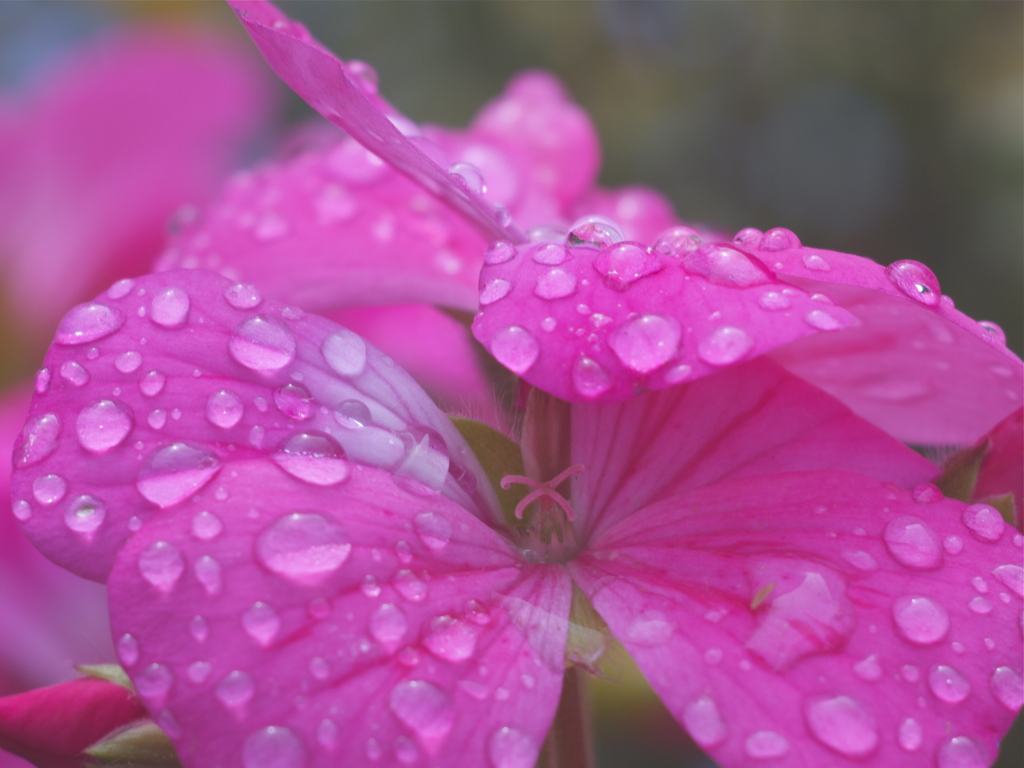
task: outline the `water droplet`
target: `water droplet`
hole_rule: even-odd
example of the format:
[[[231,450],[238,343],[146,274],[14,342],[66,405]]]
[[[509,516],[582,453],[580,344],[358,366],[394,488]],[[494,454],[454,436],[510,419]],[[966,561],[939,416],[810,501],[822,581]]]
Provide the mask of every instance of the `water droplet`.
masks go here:
[[[540,275],[537,280],[534,289],[534,294],[543,299],[552,300],[566,297],[576,293],[577,281],[575,274],[559,268],[554,268]]]
[[[744,288],[773,282],[773,276],[761,262],[741,251],[727,246],[708,244],[684,257],[683,265],[687,272],[704,276],[713,283],[726,286]]]
[[[727,729],[715,703],[707,694],[687,704],[682,712],[682,721],[687,731],[696,743],[704,749],[708,749],[722,743],[727,735]]]
[[[988,333],[989,337],[1000,346],[1006,346],[1006,338],[1005,333],[999,325],[991,321],[983,320],[978,322],[979,326]]]
[[[245,610],[242,616],[243,627],[248,635],[262,647],[268,647],[275,639],[280,629],[281,622],[275,610],[265,602],[258,601]]]
[[[334,439],[325,433],[312,432],[294,434],[285,440],[277,451],[271,457],[273,461],[291,476],[309,483],[320,486],[331,486],[341,483],[348,478],[350,470],[344,451]]]
[[[270,726],[252,733],[245,741],[242,756],[244,768],[304,768],[307,761],[305,746],[300,738],[285,726]]]
[[[140,553],[138,560],[138,569],[143,578],[161,592],[167,593],[172,590],[180,578],[184,569],[184,560],[179,549],[174,545],[165,541],[159,541],[150,545]]]
[[[658,255],[634,243],[620,243],[602,250],[593,262],[594,269],[603,276],[611,287],[618,290],[624,290],[630,285],[641,278],[655,274],[664,269],[664,263]]]
[[[133,425],[133,419],[127,407],[119,402],[111,400],[101,400],[85,407],[78,415],[76,426],[77,433],[81,446],[92,453],[103,453],[121,444],[129,434]]]
[[[117,642],[117,652],[118,658],[122,664],[127,667],[131,667],[137,663],[140,653],[139,645],[135,637],[130,634],[126,633],[119,638]]]
[[[512,326],[497,332],[491,341],[490,350],[498,361],[515,373],[522,375],[528,371],[536,361],[540,351],[538,342],[529,332],[519,326]]]
[[[326,362],[336,372],[341,375],[351,377],[357,376],[362,373],[366,366],[367,360],[366,344],[360,336],[349,330],[342,328],[325,339],[322,346],[322,353]]]
[[[650,373],[663,365],[677,353],[681,334],[678,322],[673,319],[654,315],[645,315],[628,321],[610,335],[609,344],[619,359],[627,368],[642,374]]]
[[[869,553],[862,551],[843,551],[842,558],[859,570],[865,572],[872,572],[878,570],[878,565],[874,557]]]
[[[416,516],[414,520],[414,527],[421,541],[431,550],[440,551],[446,547],[451,538],[452,530],[451,524],[446,517],[437,512],[427,511]]]
[[[1003,518],[995,508],[985,504],[972,504],[964,509],[962,517],[963,522],[972,532],[977,539],[988,542],[998,541],[1002,536],[1005,526]]]
[[[741,329],[728,326],[718,328],[702,340],[698,347],[698,353],[701,359],[710,364],[720,366],[731,364],[741,359],[748,354],[754,345],[754,341],[750,335]]]
[[[582,357],[577,359],[573,366],[572,376],[575,389],[580,394],[586,397],[596,397],[607,391],[611,386],[611,379],[605,370],[595,361],[590,358]]]
[[[278,318],[267,315],[256,315],[242,322],[235,328],[229,341],[229,351],[233,359],[245,367],[255,371],[270,373],[281,369],[293,361],[297,344],[294,335],[286,323]]]
[[[162,446],[149,455],[140,467],[135,486],[145,498],[164,509],[190,497],[211,480],[221,467],[221,463],[215,454],[199,446],[182,442]]]
[[[873,654],[856,663],[853,667],[854,672],[860,679],[871,682],[878,680],[881,677],[882,671],[876,654]]]
[[[812,253],[805,253],[802,258],[803,264],[809,269],[815,271],[830,271],[831,267],[829,263],[820,255]]]
[[[67,527],[74,532],[82,534],[89,539],[103,523],[106,513],[106,505],[98,499],[88,495],[82,495],[73,500],[65,512],[64,520]]]
[[[250,674],[240,670],[234,670],[222,678],[215,688],[215,697],[227,708],[240,717],[244,714],[245,709],[254,696],[255,690],[255,684]]]
[[[484,254],[484,264],[493,265],[504,263],[512,259],[517,253],[517,249],[511,243],[504,241],[495,241],[489,245]]]
[[[204,588],[207,594],[212,596],[219,594],[222,590],[222,571],[220,563],[214,558],[208,555],[204,555],[194,562],[194,571],[196,578]]]
[[[223,524],[219,517],[213,513],[208,511],[202,511],[193,516],[191,528],[192,534],[195,538],[204,541],[208,541],[217,537],[223,531]]]
[[[488,741],[488,755],[493,768],[534,768],[539,752],[539,748],[536,741],[529,735],[514,728],[505,726],[499,728],[492,733]]]
[[[127,351],[118,355],[115,359],[114,365],[117,370],[122,373],[127,374],[131,373],[138,369],[141,365],[142,361],[141,355],[135,351]]]
[[[411,765],[418,761],[420,756],[420,750],[412,740],[404,736],[399,736],[394,740],[393,745],[395,754],[399,762],[405,765]]]
[[[261,564],[273,573],[301,584],[318,584],[345,563],[353,547],[343,528],[338,524],[312,512],[297,512],[281,517],[258,535],[255,547],[257,557]]]
[[[905,567],[920,570],[931,570],[942,566],[943,558],[941,541],[933,529],[923,519],[913,516],[901,516],[890,521],[886,527],[883,538],[892,558]]]
[[[955,669],[947,665],[936,665],[931,668],[928,677],[928,683],[931,690],[937,698],[946,703],[955,704],[964,700],[970,694],[970,684],[966,678]]]
[[[1007,666],[1001,666],[995,670],[990,679],[990,689],[997,700],[1013,713],[1019,711],[1024,703],[1024,680],[1019,672]]]
[[[901,596],[893,603],[893,616],[900,634],[910,642],[920,645],[930,645],[940,642],[947,634],[949,627],[949,617],[944,607],[932,599],[921,596]]]
[[[163,373],[153,370],[144,375],[140,380],[139,385],[141,393],[148,397],[154,397],[162,392],[166,382],[166,377]]]
[[[164,665],[154,662],[133,679],[136,691],[150,709],[160,709],[164,707],[167,695],[174,681],[173,673]]]
[[[833,331],[842,328],[842,324],[831,314],[823,310],[816,309],[807,313],[804,317],[805,322],[812,327],[824,331]]]
[[[943,547],[947,553],[954,556],[959,554],[963,548],[963,543],[959,536],[953,535],[949,535],[943,541]]]
[[[39,463],[53,453],[58,448],[58,439],[61,429],[61,422],[55,414],[49,413],[30,419],[21,433],[20,442],[15,449],[14,462],[17,467],[22,468]]]
[[[228,303],[233,307],[240,310],[252,309],[259,305],[262,301],[262,296],[258,290],[254,285],[243,283],[236,283],[225,290],[224,296]]]
[[[684,226],[678,226],[661,233],[655,240],[650,250],[663,256],[677,258],[682,257],[700,248],[703,243],[702,239],[694,229]]]
[[[165,328],[179,328],[187,322],[190,306],[190,300],[188,294],[179,288],[170,287],[154,295],[151,302],[150,317],[153,322]]]
[[[394,587],[402,597],[411,602],[420,602],[427,596],[427,587],[426,583],[416,577],[409,570],[404,570],[397,573],[393,583]]]
[[[938,768],[987,768],[991,765],[991,761],[984,753],[981,747],[969,737],[959,736],[951,739],[939,749],[937,760]]]
[[[623,241],[625,237],[619,225],[614,221],[606,217],[598,215],[588,215],[577,220],[570,226],[566,241],[571,246],[595,246],[601,248]]]
[[[46,394],[48,391],[51,383],[52,373],[50,369],[45,367],[37,371],[34,382],[34,388],[36,393],[40,395]]]
[[[439,658],[453,662],[463,661],[472,657],[475,651],[477,635],[475,630],[464,622],[449,616],[440,616],[431,621],[430,629],[423,642],[429,651]]]
[[[61,377],[76,387],[81,387],[88,383],[89,379],[89,375],[85,368],[76,362],[72,361],[66,361],[60,367],[59,372]]]
[[[414,680],[401,682],[392,689],[389,698],[389,706],[398,719],[422,738],[435,742],[443,738],[450,731],[454,721],[454,708],[447,692],[428,682]]]
[[[809,700],[804,709],[804,715],[811,732],[819,741],[840,754],[851,757],[865,757],[875,749],[879,740],[876,721],[872,712],[856,700],[846,695],[818,696]]]
[[[788,753],[789,745],[785,737],[773,731],[759,731],[752,734],[745,740],[744,747],[747,756],[756,759],[766,759],[780,757]]]
[[[208,637],[209,629],[207,621],[200,615],[196,615],[189,621],[189,631],[194,640],[198,643],[204,643]]]
[[[328,718],[324,718],[318,725],[316,731],[317,742],[323,747],[328,750],[333,750],[337,745],[339,730],[335,722]]]
[[[625,639],[630,642],[643,647],[653,647],[664,645],[674,633],[674,627],[660,611],[652,610],[646,610],[636,616],[627,630]]]
[[[920,747],[923,740],[923,731],[919,723],[914,718],[906,718],[901,723],[898,730],[898,742],[903,749],[909,752],[916,752]]]
[[[58,502],[65,496],[67,488],[67,483],[62,476],[54,474],[43,475],[36,477],[33,481],[33,495],[40,504],[49,505]]]
[[[367,757],[372,761],[377,763],[383,755],[383,748],[377,739],[370,737],[366,743],[365,750]]]
[[[275,389],[273,395],[274,403],[282,413],[292,419],[300,421],[307,420],[313,416],[316,405],[312,395],[306,387],[300,384],[289,383]]]
[[[96,303],[85,303],[77,306],[68,312],[62,320],[55,335],[55,342],[64,345],[78,345],[98,340],[113,334],[123,326],[126,317],[119,310]]]
[[[985,597],[976,596],[969,601],[968,608],[974,613],[980,615],[988,615],[993,609],[992,605]]]
[[[783,228],[774,228],[765,232],[759,243],[760,250],[775,252],[794,248],[798,248],[802,245],[796,235],[790,230]]]
[[[787,309],[791,306],[791,302],[788,296],[781,292],[777,291],[767,291],[759,297],[758,302],[761,307],[767,310],[775,311]]]
[[[1018,596],[1024,598],[1024,569],[1020,565],[1010,564],[1005,564],[995,568],[992,573],[1002,584],[1012,591]]]
[[[117,281],[108,289],[107,294],[110,298],[117,300],[123,298],[128,295],[134,285],[134,280],[130,278],[125,278]]]
[[[237,425],[244,415],[244,406],[240,398],[232,390],[223,389],[212,394],[207,401],[206,410],[206,416],[212,424],[223,429],[229,429]]]
[[[748,227],[737,232],[733,238],[733,242],[737,244],[749,246],[757,246],[754,244],[759,244],[763,236],[763,231],[752,227]]]
[[[487,306],[505,297],[511,290],[512,286],[510,282],[501,278],[497,278],[487,282],[483,289],[481,290],[479,299],[482,306]]]
[[[469,163],[463,162],[459,162],[450,166],[447,170],[448,173],[456,184],[475,194],[482,194],[486,192],[486,187],[482,173],[479,168]]]
[[[913,299],[927,306],[933,307],[939,304],[941,296],[939,283],[935,275],[927,266],[912,260],[903,260],[892,263],[885,271],[890,281],[902,292]]]

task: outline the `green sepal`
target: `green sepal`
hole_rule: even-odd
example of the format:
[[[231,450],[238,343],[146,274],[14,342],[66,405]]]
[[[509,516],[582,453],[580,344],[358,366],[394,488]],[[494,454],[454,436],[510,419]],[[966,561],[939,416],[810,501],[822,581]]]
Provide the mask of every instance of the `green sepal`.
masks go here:
[[[500,432],[478,421],[461,417],[451,417],[452,422],[473,451],[484,470],[498,498],[506,524],[512,527],[521,526],[523,521],[517,519],[514,513],[516,506],[531,489],[522,485],[512,485],[507,491],[501,487],[500,482],[505,475],[525,475],[521,450],[517,443]]]
[[[80,665],[75,668],[84,676],[103,680],[115,684],[134,692],[134,687],[125,671],[119,665],[113,664],[97,664],[93,665]]]
[[[99,742],[85,750],[90,768],[104,768],[120,766],[136,768],[181,768],[181,764],[171,741],[159,727],[151,722],[143,722],[136,725],[130,725],[109,735]]]
[[[946,497],[969,503],[973,496],[982,462],[988,452],[990,444],[987,439],[978,444],[957,452],[948,458],[944,464],[942,472],[935,483]]]

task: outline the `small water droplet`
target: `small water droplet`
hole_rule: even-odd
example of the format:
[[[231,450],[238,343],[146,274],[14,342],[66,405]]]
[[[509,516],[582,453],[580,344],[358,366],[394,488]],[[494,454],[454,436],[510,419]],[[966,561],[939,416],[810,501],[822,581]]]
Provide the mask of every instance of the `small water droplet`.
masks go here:
[[[194,615],[189,623],[189,630],[190,634],[197,643],[204,643],[209,635],[209,627],[205,618],[200,615]]]
[[[78,363],[73,361],[66,361],[60,367],[59,372],[61,377],[76,387],[81,387],[89,382],[89,375],[85,368]]]
[[[1020,565],[1010,564],[1004,564],[993,569],[992,573],[1002,584],[1012,591],[1019,597],[1024,598],[1024,569]]]
[[[423,641],[428,650],[439,658],[452,662],[463,661],[472,657],[475,652],[477,635],[475,630],[464,622],[449,616],[440,616],[431,621],[429,632]]]
[[[257,315],[243,321],[235,328],[229,341],[229,351],[233,359],[245,367],[255,371],[269,373],[282,369],[295,358],[296,342],[293,332],[284,321],[269,315]]]
[[[146,581],[163,593],[169,593],[174,587],[180,578],[184,569],[184,560],[179,549],[174,545],[165,541],[159,541],[150,545],[140,553],[138,560],[138,568],[140,573]]]
[[[684,708],[682,715],[682,721],[687,731],[696,743],[704,749],[709,749],[722,743],[727,736],[728,731],[715,703],[711,697],[705,694],[697,699],[688,703]]]
[[[566,297],[575,293],[577,288],[577,280],[575,274],[559,268],[554,268],[540,275],[537,279],[534,289],[535,295],[546,300],[553,300]]]
[[[392,652],[404,636],[408,627],[408,622],[404,613],[398,606],[390,603],[384,603],[379,606],[371,616],[369,628],[372,636]]]
[[[939,304],[941,296],[939,283],[935,275],[927,266],[912,260],[903,260],[892,263],[885,271],[889,279],[898,289],[911,298],[927,306],[933,307]]]
[[[491,341],[490,350],[498,361],[515,373],[522,375],[528,371],[537,360],[540,349],[537,340],[526,330],[517,326],[512,326],[497,332]]]
[[[990,688],[993,694],[1000,703],[1013,713],[1019,711],[1024,703],[1024,680],[1020,673],[1008,666],[1000,666],[993,673],[990,680]]]
[[[288,383],[274,390],[273,397],[274,402],[280,411],[290,418],[299,421],[307,420],[313,416],[316,404],[311,393],[305,386],[295,383]]]
[[[223,677],[215,689],[215,696],[221,703],[239,717],[243,716],[245,709],[255,694],[255,684],[251,675],[242,670],[234,670]]]
[[[133,419],[127,407],[118,401],[108,400],[100,400],[82,409],[77,418],[76,429],[80,444],[87,450],[93,453],[104,453],[121,444],[129,434],[133,425]]]
[[[163,508],[169,507],[193,495],[211,480],[221,467],[221,463],[215,454],[202,447],[182,442],[162,446],[147,457],[138,471],[136,487],[145,498]]]
[[[848,551],[842,553],[842,558],[859,570],[865,572],[872,572],[878,570],[878,565],[876,560],[870,553],[862,551]]]
[[[931,527],[922,519],[914,516],[901,516],[890,521],[887,525],[883,536],[885,544],[894,560],[909,568],[920,570],[931,570],[941,567],[943,560],[943,551],[940,539]]]
[[[229,429],[237,425],[244,415],[244,406],[239,396],[230,390],[222,389],[212,394],[207,401],[206,410],[207,419],[214,425],[222,429]]]
[[[882,676],[882,671],[876,654],[873,654],[856,663],[853,667],[855,673],[860,679],[871,682],[878,680]]]
[[[240,310],[252,309],[258,306],[262,301],[262,296],[258,290],[254,285],[243,283],[236,283],[226,289],[224,295],[227,302],[233,307]]]
[[[901,747],[908,752],[916,752],[920,747],[923,740],[923,731],[919,723],[914,718],[906,718],[901,723],[898,730],[898,741]]]
[[[818,309],[814,309],[807,313],[804,317],[805,322],[812,327],[824,331],[833,331],[842,328],[842,324],[832,315],[826,311]]]
[[[302,739],[285,726],[268,726],[249,735],[243,747],[242,758],[244,768],[303,768],[307,763],[306,750]]]
[[[775,311],[787,309],[791,306],[791,302],[788,296],[781,292],[772,290],[766,292],[759,297],[758,302],[761,307],[767,310]]]
[[[879,740],[876,720],[872,712],[865,706],[852,697],[844,695],[835,696],[819,696],[809,699],[804,709],[805,719],[812,733],[819,741],[840,754],[851,757],[862,758],[874,751]]]
[[[271,457],[273,461],[291,476],[314,485],[323,486],[334,486],[349,478],[350,468],[344,451],[334,439],[325,433],[313,432],[304,432],[289,436]]]
[[[208,555],[204,555],[195,561],[194,566],[194,571],[196,578],[204,588],[207,595],[213,596],[219,594],[222,590],[222,571],[220,563],[214,558]]]
[[[595,361],[589,358],[582,357],[577,359],[573,366],[572,375],[574,387],[578,393],[586,397],[596,397],[607,391],[611,386],[611,379],[605,370]]]
[[[505,297],[511,290],[512,286],[510,282],[501,278],[496,278],[487,282],[480,292],[479,302],[483,306],[487,306]]]
[[[166,328],[179,328],[186,324],[190,308],[190,300],[188,294],[179,288],[170,287],[154,295],[151,301],[150,318],[154,323]]]
[[[995,508],[986,504],[971,504],[964,509],[962,517],[963,522],[972,532],[977,539],[988,542],[997,542],[1001,537],[1005,527],[1004,519]]]
[[[951,739],[939,749],[937,760],[938,768],[987,768],[991,765],[991,761],[977,743],[968,737],[964,736],[959,736]]]
[[[736,362],[746,356],[754,346],[754,341],[748,333],[739,328],[728,326],[718,328],[702,340],[698,347],[698,353],[701,359],[712,365],[723,366]]]
[[[123,298],[128,295],[134,285],[134,280],[130,278],[125,278],[117,281],[108,289],[107,294],[110,298],[117,300]]]
[[[52,374],[51,370],[45,367],[37,371],[34,381],[34,389],[37,394],[42,395],[47,393],[51,384]]]
[[[28,502],[22,499],[18,499],[13,502],[12,507],[12,511],[15,518],[21,522],[26,522],[32,517],[33,513],[31,506]]]
[[[136,664],[140,654],[140,650],[138,642],[135,637],[130,634],[126,633],[119,638],[117,642],[117,650],[118,658],[124,667],[130,667]]]
[[[351,377],[357,376],[364,371],[367,361],[367,351],[365,342],[359,335],[342,327],[324,340],[322,347],[322,353],[326,362],[336,372],[341,375]]]
[[[830,271],[832,266],[820,255],[812,253],[805,253],[802,258],[803,264],[809,269],[815,271]]]
[[[910,642],[920,645],[930,645],[940,642],[947,634],[949,627],[949,618],[944,606],[929,598],[921,596],[901,596],[893,603],[893,616],[900,634]]]
[[[425,681],[412,680],[401,682],[392,689],[389,698],[389,706],[397,718],[419,736],[429,741],[439,741],[450,731],[454,721],[454,709],[450,696],[444,691],[433,684]]]
[[[725,286],[743,288],[770,283],[774,280],[773,276],[760,261],[735,248],[712,244],[708,244],[683,257],[683,265],[687,272],[704,276],[712,283]]]
[[[58,440],[61,430],[61,422],[55,414],[49,413],[30,419],[21,433],[19,445],[15,448],[14,462],[17,467],[22,468],[39,463],[53,453],[58,448]]]
[[[504,241],[494,241],[486,250],[484,254],[484,264],[493,265],[504,263],[512,259],[517,253],[517,249],[511,243]]]
[[[67,489],[67,483],[62,476],[54,474],[50,474],[36,477],[33,481],[33,495],[40,504],[47,505],[53,504],[59,501],[65,496]]]
[[[769,759],[783,756],[789,752],[789,744],[785,737],[773,731],[759,731],[750,735],[744,742],[744,749],[748,757],[756,759]]]
[[[492,733],[488,740],[488,755],[493,768],[533,768],[537,760],[539,748],[536,741],[530,735],[508,726],[499,728]]]
[[[318,725],[316,731],[316,736],[318,744],[330,751],[337,746],[339,731],[337,724],[329,718],[324,718]]]
[[[985,597],[976,596],[970,600],[968,606],[973,613],[980,615],[987,615],[993,610],[993,606]]]
[[[947,665],[934,665],[929,672],[928,679],[929,687],[935,696],[942,701],[951,704],[955,704],[961,702],[969,695],[971,686],[968,680],[954,668]]]
[[[219,517],[213,513],[208,511],[202,511],[193,516],[191,528],[192,535],[199,540],[204,541],[208,541],[217,537],[223,531],[223,524]]]
[[[609,345],[622,364],[633,371],[643,374],[650,373],[663,365],[677,353],[681,336],[679,324],[674,318],[667,318],[656,315],[645,315],[629,320],[613,332],[609,338]]]
[[[452,532],[452,527],[448,519],[438,512],[432,511],[427,511],[416,516],[414,520],[414,527],[419,537],[428,548],[435,551],[440,551],[446,547],[451,538]]]
[[[373,762],[379,761],[383,755],[383,748],[377,739],[371,737],[366,741],[365,751],[368,758]]]
[[[144,375],[139,382],[140,391],[147,397],[154,397],[162,392],[166,382],[166,376],[159,371],[153,370]]]
[[[73,500],[66,510],[64,517],[65,524],[70,530],[83,535],[88,539],[97,531],[104,521],[106,513],[106,506],[100,499],[87,495],[82,495]]]
[[[280,629],[281,622],[275,610],[265,602],[258,601],[245,610],[242,616],[242,625],[248,635],[262,647],[266,648],[274,641]]]
[[[427,586],[425,582],[414,576],[411,571],[404,570],[397,573],[393,583],[394,587],[402,597],[411,602],[421,602],[427,595]]]
[[[949,535],[943,541],[943,546],[947,554],[955,556],[961,552],[963,548],[963,543],[959,536],[953,535]]]
[[[350,541],[342,527],[318,514],[310,512],[296,512],[279,518],[257,536],[255,548],[258,561],[271,572],[300,584],[318,584],[345,563],[352,548]]]
[[[85,303],[77,306],[68,312],[62,320],[55,335],[55,342],[64,345],[78,345],[102,339],[114,333],[122,327],[126,319],[119,310],[96,303]]]
[[[361,585],[361,590],[366,597],[373,599],[377,598],[381,593],[381,588],[375,576],[371,574],[367,574],[364,579]]]

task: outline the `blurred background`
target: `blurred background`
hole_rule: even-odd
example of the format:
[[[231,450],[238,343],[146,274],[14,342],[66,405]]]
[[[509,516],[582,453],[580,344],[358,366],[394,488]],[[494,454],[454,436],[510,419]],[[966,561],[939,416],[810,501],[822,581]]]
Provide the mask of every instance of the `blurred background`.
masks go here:
[[[285,8],[341,57],[367,60],[379,71],[381,91],[414,121],[461,126],[516,72],[527,67],[554,71],[596,123],[604,149],[603,185],[649,184],[671,197],[683,219],[724,228],[788,226],[808,245],[861,254],[884,264],[907,258],[927,263],[963,312],[1002,325],[1012,350],[1024,351],[1024,5],[1018,2],[676,2],[653,0],[575,2],[291,1]],[[228,6],[213,2],[14,2],[0,2],[0,110],[30,84],[34,73],[68,48],[126,19],[202,23],[248,44]],[[710,766],[662,708],[638,686],[600,684],[596,701],[601,766]],[[20,333],[10,311],[0,304],[0,382],[12,382],[35,370],[43,342]],[[288,127],[312,113],[282,86],[279,120],[261,132],[264,150]],[[1021,765],[1020,719],[998,765]],[[259,146],[247,148],[249,161],[259,156]]]

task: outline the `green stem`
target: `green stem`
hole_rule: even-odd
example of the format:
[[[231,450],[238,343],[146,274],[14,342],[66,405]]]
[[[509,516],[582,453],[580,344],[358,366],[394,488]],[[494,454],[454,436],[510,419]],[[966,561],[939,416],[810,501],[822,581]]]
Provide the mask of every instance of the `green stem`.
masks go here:
[[[535,768],[594,768],[590,723],[590,713],[584,671],[571,666],[565,673],[561,697],[552,727],[541,751]]]

